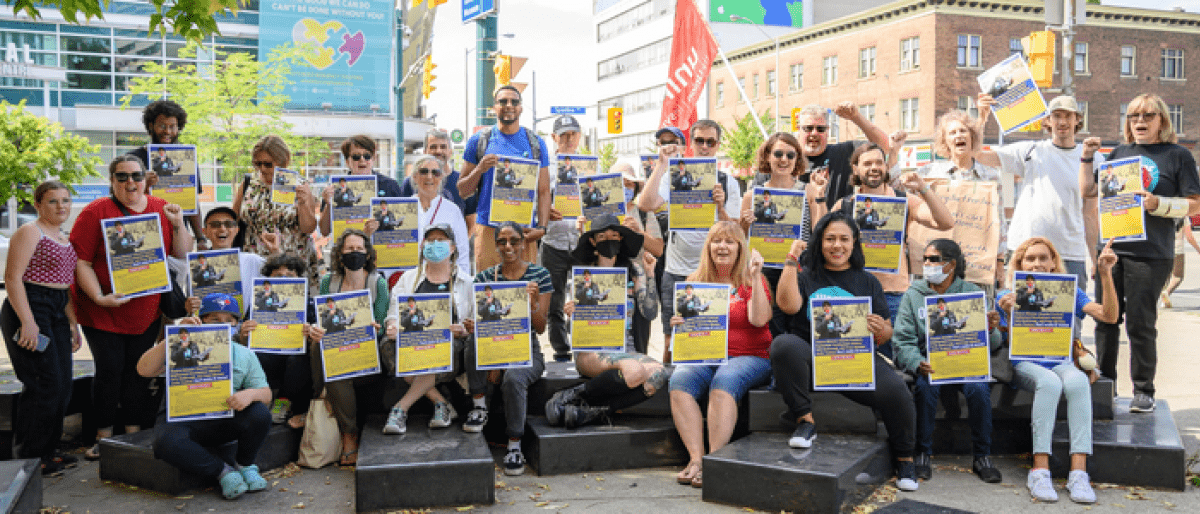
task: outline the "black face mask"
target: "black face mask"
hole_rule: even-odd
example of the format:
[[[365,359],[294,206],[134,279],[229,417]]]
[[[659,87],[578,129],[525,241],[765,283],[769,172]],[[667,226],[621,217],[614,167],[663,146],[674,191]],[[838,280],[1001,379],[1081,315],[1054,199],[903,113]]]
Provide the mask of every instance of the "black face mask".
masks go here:
[[[341,262],[348,271],[357,271],[362,269],[365,267],[367,260],[367,254],[364,252],[349,252],[341,255]]]
[[[615,240],[607,240],[596,243],[596,251],[601,257],[610,258],[616,257],[621,247],[621,241]]]

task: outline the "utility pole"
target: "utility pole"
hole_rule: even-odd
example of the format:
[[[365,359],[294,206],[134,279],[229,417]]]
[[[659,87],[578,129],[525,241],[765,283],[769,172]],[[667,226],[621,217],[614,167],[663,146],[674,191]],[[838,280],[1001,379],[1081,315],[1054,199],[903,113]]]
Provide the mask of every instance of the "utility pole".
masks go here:
[[[396,75],[394,87],[395,95],[395,103],[394,114],[396,118],[396,125],[395,142],[393,146],[393,152],[397,162],[392,174],[394,179],[402,180],[404,171],[405,134],[404,127],[405,122],[404,95],[403,81],[406,75],[406,70],[403,56],[405,35],[405,2],[397,2],[398,6],[395,11],[394,25],[395,29],[395,71]]]
[[[494,125],[496,121],[490,108],[493,103],[492,94],[495,88],[495,78],[493,69],[494,61],[494,56],[498,48],[498,14],[492,14],[477,20],[476,73],[476,125],[482,127]]]

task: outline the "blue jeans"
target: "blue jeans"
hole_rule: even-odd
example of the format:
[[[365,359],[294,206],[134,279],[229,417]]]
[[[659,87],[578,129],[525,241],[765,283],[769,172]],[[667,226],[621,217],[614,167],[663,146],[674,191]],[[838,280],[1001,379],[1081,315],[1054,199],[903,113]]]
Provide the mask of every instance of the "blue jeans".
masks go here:
[[[271,411],[265,404],[255,401],[241,411],[235,411],[233,418],[179,422],[160,422],[155,429],[154,452],[156,458],[163,460],[187,473],[207,478],[217,478],[227,463],[207,449],[231,441],[237,441],[236,465],[245,466],[253,465],[258,452],[266,438],[271,426]]]
[[[18,346],[12,339],[20,331],[21,322],[8,300],[4,300],[0,321],[4,341],[16,375],[23,385],[23,390],[18,398],[13,421],[13,455],[17,458],[40,458],[53,456],[63,428],[63,417],[71,395],[72,379],[72,342],[70,326],[65,310],[68,304],[69,292],[65,289],[61,290],[24,283],[29,305],[40,332],[51,340],[43,352],[27,350]]]
[[[916,446],[919,453],[932,454],[932,444],[935,421],[936,410],[943,387],[952,394],[960,387],[967,400],[968,408],[968,420],[972,434],[973,453],[976,457],[990,455],[990,448],[992,428],[992,411],[990,387],[988,383],[970,383],[942,386],[932,385],[927,375],[918,374],[915,385],[916,389],[915,397],[916,409]]]
[[[904,293],[885,292],[884,294],[887,304],[890,317],[889,320],[893,326],[895,326],[896,318]],[[893,359],[893,349],[890,343],[878,346],[877,351],[889,359]]]
[[[1071,454],[1092,454],[1092,414],[1091,391],[1088,377],[1071,362],[1062,363],[1050,370],[1034,362],[1020,362],[1015,365],[1012,385],[1020,389],[1033,392],[1034,396],[1031,415],[1033,453],[1051,454],[1052,439],[1059,399],[1065,395],[1067,402]]]
[[[727,392],[737,401],[741,400],[750,388],[765,385],[769,382],[771,375],[770,361],[766,358],[751,356],[731,357],[725,364],[715,366],[693,365],[676,366],[669,382],[669,390],[686,392],[698,401],[705,397],[710,390],[717,389]]]

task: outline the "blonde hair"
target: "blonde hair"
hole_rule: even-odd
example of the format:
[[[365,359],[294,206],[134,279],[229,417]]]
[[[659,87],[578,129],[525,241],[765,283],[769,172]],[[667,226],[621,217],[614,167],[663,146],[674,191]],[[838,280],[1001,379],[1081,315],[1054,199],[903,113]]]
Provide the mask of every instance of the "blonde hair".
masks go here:
[[[1039,244],[1045,245],[1051,253],[1051,258],[1055,265],[1055,269],[1051,273],[1064,273],[1066,269],[1062,257],[1053,244],[1048,239],[1041,237],[1032,237],[1021,243],[1013,253],[1009,266],[1009,279],[1015,284],[1015,272],[1026,270],[1020,269],[1020,264],[1028,251],[1033,246]]]
[[[719,221],[710,229],[704,242],[699,266],[696,271],[687,277],[687,281],[702,282],[721,282],[717,268],[711,256],[711,243],[718,238],[728,237],[738,242],[738,255],[729,278],[729,283],[736,288],[745,285],[752,285],[750,280],[748,267],[749,255],[749,249],[745,233],[738,224],[732,221]]]
[[[954,109],[945,113],[939,118],[935,132],[934,150],[939,155],[943,157],[949,158],[951,154],[946,134],[946,126],[953,121],[957,121],[963,124],[968,130],[971,137],[971,151],[978,151],[981,147],[981,137],[976,120],[967,113],[958,109]]]
[[[1148,105],[1156,111],[1161,124],[1158,139],[1158,143],[1177,143],[1177,137],[1170,119],[1169,110],[1163,99],[1157,95],[1151,94],[1140,94],[1127,104],[1126,113],[1135,112]],[[1127,115],[1124,124],[1124,142],[1129,143],[1135,142],[1132,132],[1130,120]]]

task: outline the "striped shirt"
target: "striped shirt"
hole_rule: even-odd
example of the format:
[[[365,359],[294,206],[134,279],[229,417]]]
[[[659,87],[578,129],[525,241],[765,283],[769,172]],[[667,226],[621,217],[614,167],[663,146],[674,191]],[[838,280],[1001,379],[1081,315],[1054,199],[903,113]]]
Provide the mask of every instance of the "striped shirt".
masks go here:
[[[540,293],[552,293],[554,289],[548,270],[541,266],[534,264],[529,264],[525,272],[519,281],[526,282],[533,282],[537,284]],[[502,264],[484,270],[478,273],[475,278],[475,283],[494,282],[504,282],[509,281],[500,271]]]

